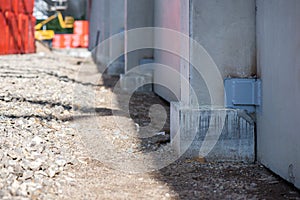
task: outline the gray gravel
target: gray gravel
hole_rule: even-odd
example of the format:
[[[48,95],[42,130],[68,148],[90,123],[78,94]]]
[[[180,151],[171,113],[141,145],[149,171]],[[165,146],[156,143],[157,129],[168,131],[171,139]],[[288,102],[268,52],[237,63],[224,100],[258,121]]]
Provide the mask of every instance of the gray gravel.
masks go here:
[[[122,98],[114,95],[111,89],[116,81],[109,77],[104,80],[86,82],[90,80],[97,80],[95,66],[87,62],[86,69],[83,73],[85,77],[77,77],[77,71],[86,61],[78,58],[66,57],[62,54],[56,55],[50,53],[43,54],[0,56],[0,75],[1,79],[0,96],[0,199],[133,199],[283,199],[300,199],[299,192],[281,179],[257,164],[247,165],[239,163],[208,163],[200,159],[180,159],[158,170],[144,173],[134,173],[113,169],[112,165],[117,164],[124,167],[124,163],[130,164],[134,168],[147,165],[151,162],[151,153],[163,151],[168,153],[169,149],[168,126],[164,127],[164,133],[151,139],[140,140],[134,137],[135,133],[125,134],[125,131],[119,128],[115,121],[132,131],[150,122],[146,109],[153,103],[160,104],[169,109],[167,104],[153,94],[134,94],[130,106],[132,120],[121,115],[116,118],[112,117],[112,111],[120,109],[118,103],[122,102]],[[97,141],[104,151],[97,152],[103,160],[93,158],[83,142],[83,135],[79,135],[78,126],[99,137],[99,133],[93,129],[91,121],[99,123],[103,138]],[[108,152],[102,141],[111,141],[116,151]],[[93,91],[97,91],[97,103],[88,100]],[[91,118],[90,109],[96,106],[96,115]],[[111,99],[117,100],[117,104],[111,105]],[[135,159],[140,162],[131,163],[131,157]],[[74,100],[74,89],[78,98]]]
[[[53,55],[48,57],[36,54],[37,55],[11,56],[6,56],[0,57],[0,74],[1,78],[0,97],[0,199],[56,199],[62,194],[61,185],[74,184],[74,179],[75,175],[68,171],[69,167],[78,164],[78,158],[76,146],[77,141],[73,129],[69,127],[69,121],[63,120],[71,117],[72,92],[74,83],[62,79],[58,73],[68,74],[73,71],[75,66],[53,57]]]

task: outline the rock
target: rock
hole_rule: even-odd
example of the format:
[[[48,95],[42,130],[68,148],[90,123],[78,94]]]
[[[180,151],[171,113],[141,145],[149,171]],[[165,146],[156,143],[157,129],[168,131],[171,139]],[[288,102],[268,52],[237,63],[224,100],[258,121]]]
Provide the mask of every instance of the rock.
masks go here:
[[[34,172],[34,175],[37,176],[39,175],[47,177],[49,175],[47,173],[41,170]]]
[[[31,179],[32,179],[33,175],[33,171],[30,171],[28,170],[24,172],[22,177],[24,180]]]
[[[6,154],[13,159],[17,159],[18,158],[18,154],[14,151],[10,151]]]
[[[32,146],[39,145],[43,142],[43,139],[41,137],[37,136],[36,136],[32,139],[31,144]]]
[[[20,186],[20,183],[16,180],[14,180],[14,181],[10,187],[10,190],[11,194],[15,196],[16,195],[18,190]]]
[[[49,109],[44,109],[44,113],[47,115],[51,115],[52,113],[53,112]]]
[[[43,163],[43,161],[42,160],[38,158],[37,160],[36,158],[36,160],[29,163],[29,168],[33,170],[34,171],[35,171],[39,169]]]
[[[23,183],[19,186],[18,195],[23,196],[27,196],[28,195],[27,190],[27,184],[25,183]]]
[[[50,166],[47,170],[47,173],[50,178],[54,177],[58,172],[58,168],[55,166],[54,165]]]
[[[61,158],[58,159],[54,162],[59,166],[65,166],[67,162],[67,161]]]

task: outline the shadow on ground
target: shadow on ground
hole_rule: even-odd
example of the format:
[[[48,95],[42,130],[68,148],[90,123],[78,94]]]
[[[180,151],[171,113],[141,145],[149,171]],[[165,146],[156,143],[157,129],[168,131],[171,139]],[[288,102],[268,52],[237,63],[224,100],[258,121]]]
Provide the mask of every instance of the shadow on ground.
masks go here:
[[[165,183],[176,193],[179,199],[266,199],[299,199],[300,195],[299,191],[282,179],[258,164],[228,163],[208,163],[201,159],[187,159],[183,156],[171,164],[163,168],[151,173],[154,178]],[[161,135],[150,138],[140,139],[141,147],[144,153],[155,151],[170,142],[170,104],[153,93],[147,93],[135,92],[131,97],[129,106],[130,112],[130,116],[137,125],[142,126],[146,126],[152,121],[149,117],[149,108],[154,104],[159,104],[163,106],[168,113],[167,120],[164,126],[160,131],[165,133],[165,135]],[[109,89],[113,89],[119,77],[104,75],[103,80],[104,86]],[[121,105],[122,98],[119,99]]]

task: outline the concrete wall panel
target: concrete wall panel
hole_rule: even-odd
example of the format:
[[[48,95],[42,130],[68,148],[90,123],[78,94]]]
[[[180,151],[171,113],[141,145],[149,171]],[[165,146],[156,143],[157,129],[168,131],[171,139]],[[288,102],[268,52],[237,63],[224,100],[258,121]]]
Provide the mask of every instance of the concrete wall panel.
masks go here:
[[[257,0],[257,27],[258,61],[258,69],[259,75],[262,79],[262,106],[257,111],[257,117],[258,157],[259,161],[276,173],[300,188],[300,136],[299,132],[300,126],[300,108],[299,104],[300,100],[300,61],[299,57],[300,53],[300,28],[299,24],[300,16],[300,2],[297,0]]]
[[[126,13],[125,14],[125,30],[129,30],[137,28],[148,27],[153,27],[154,15],[153,17],[154,9],[153,11],[154,5],[154,1],[152,0],[125,0]],[[125,71],[127,71],[139,65],[140,60],[144,58],[153,58],[153,50],[151,49],[145,49],[141,50],[138,50],[133,52],[127,53],[126,52],[125,59]],[[128,39],[125,34],[125,51],[127,52],[126,49],[131,49],[126,46],[130,45],[131,41],[128,41]],[[153,40],[152,38],[144,38],[150,40],[148,39]]]
[[[255,39],[255,0],[228,0],[224,1],[216,0],[191,0],[190,7],[191,16],[190,27],[190,33],[191,37],[202,45],[210,55],[217,65],[223,78],[229,77],[248,77],[256,73],[256,62]],[[209,94],[204,81],[198,73],[191,67],[191,84],[198,95],[199,100],[202,105],[210,104]],[[224,96],[223,91],[219,90],[220,97]],[[191,57],[197,56],[191,52]]]
[[[167,71],[161,68],[156,68],[154,71],[154,81],[162,83],[167,87],[162,87],[159,85],[154,85],[154,91],[158,94],[164,98],[169,101],[177,101],[175,96],[180,97],[181,95],[181,79],[179,73],[181,72],[187,74],[189,72],[183,72],[183,65],[189,66],[183,59],[178,56],[166,51],[155,50],[154,54],[155,62],[163,64],[168,66],[177,71],[178,75],[168,76]],[[189,31],[189,5],[188,1],[182,0],[156,0],[155,3],[154,15],[155,19],[154,23],[155,27],[159,27],[164,28],[171,29],[182,33],[188,35]],[[188,47],[188,45],[182,43],[182,41],[176,41],[174,40],[172,45],[176,45],[179,51],[183,46]],[[155,42],[164,42],[164,37],[168,37],[168,35],[156,35],[156,37],[161,37],[155,39]],[[184,87],[185,92],[189,87]],[[189,70],[186,66],[184,70]],[[185,48],[185,51],[188,51],[188,48]]]

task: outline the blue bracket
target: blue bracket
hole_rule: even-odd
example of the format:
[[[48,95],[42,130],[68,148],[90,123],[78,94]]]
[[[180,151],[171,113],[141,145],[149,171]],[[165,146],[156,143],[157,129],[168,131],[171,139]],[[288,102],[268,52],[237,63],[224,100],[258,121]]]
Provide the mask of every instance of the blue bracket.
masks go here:
[[[256,106],[260,106],[261,104],[261,80],[253,78],[228,78],[230,79],[225,79],[224,83],[225,89],[225,107],[229,108],[233,108],[246,110],[250,113],[251,113],[255,112],[256,108]]]

